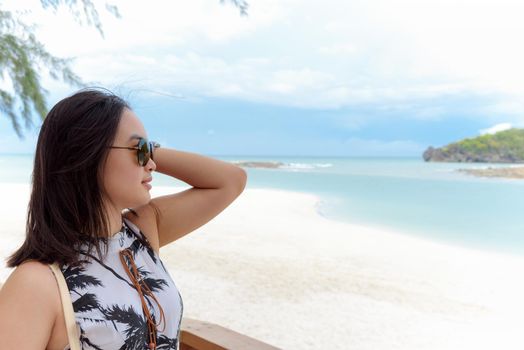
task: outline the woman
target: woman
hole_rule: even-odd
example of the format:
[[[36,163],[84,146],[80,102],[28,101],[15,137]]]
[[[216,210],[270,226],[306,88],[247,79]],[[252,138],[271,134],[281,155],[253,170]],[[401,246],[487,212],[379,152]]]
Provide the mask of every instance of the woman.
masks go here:
[[[25,240],[22,246],[8,258],[6,266],[14,268],[0,292],[0,336],[2,349],[40,349],[61,350],[69,348],[59,291],[55,278],[48,264],[58,263],[69,288],[82,349],[178,349],[180,325],[183,312],[183,303],[177,288],[159,257],[159,249],[204,225],[234,201],[244,189],[247,176],[243,169],[229,163],[195,154],[162,147],[157,143],[148,140],[144,126],[126,102],[109,91],[101,89],[84,89],[58,102],[50,111],[41,126],[36,148]],[[192,188],[173,194],[150,198],[152,171],[161,172],[190,184]]]

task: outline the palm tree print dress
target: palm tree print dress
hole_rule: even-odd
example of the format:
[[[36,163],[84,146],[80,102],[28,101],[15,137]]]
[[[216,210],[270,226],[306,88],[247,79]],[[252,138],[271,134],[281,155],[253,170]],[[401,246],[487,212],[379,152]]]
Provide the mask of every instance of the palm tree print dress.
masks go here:
[[[165,321],[157,325],[157,349],[179,349],[179,339],[183,308],[183,302],[177,287],[157,254],[151,247],[140,229],[124,217],[121,231],[109,238],[99,238],[109,246],[106,258],[101,262],[96,251],[92,253],[80,249],[82,264],[78,266],[63,265],[61,268],[71,296],[81,346],[83,350],[148,350],[149,337],[146,317],[143,311],[140,296],[125,270],[119,256],[119,251],[127,248],[131,251],[141,279],[149,288],[164,310]],[[155,325],[160,322],[160,310],[152,298],[143,294]],[[132,271],[130,263],[126,258],[127,267]],[[69,344],[64,350],[70,350]]]

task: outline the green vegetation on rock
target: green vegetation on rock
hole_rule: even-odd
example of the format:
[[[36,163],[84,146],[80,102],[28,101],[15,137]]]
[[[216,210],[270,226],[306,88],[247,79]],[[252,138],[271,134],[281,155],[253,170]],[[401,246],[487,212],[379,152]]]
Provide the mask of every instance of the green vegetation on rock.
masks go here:
[[[467,138],[458,142],[452,143],[440,148],[434,148],[430,146],[423,154],[424,161],[459,162],[482,162],[505,163],[524,163],[524,129],[513,128],[508,130],[498,132],[494,134],[487,134],[472,138]]]

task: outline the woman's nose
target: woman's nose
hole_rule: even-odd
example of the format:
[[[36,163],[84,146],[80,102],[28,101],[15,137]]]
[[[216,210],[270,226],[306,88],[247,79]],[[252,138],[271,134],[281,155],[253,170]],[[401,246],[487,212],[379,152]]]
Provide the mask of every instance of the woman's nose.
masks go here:
[[[147,167],[151,172],[156,170],[156,164],[152,158],[151,158],[148,160]]]

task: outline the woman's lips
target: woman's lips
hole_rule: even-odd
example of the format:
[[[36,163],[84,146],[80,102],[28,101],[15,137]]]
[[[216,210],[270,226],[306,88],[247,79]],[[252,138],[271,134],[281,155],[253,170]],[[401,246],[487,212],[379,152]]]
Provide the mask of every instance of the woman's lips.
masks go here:
[[[142,182],[142,184],[146,186],[149,190],[150,189],[153,187],[148,183],[152,181],[152,177],[148,177],[147,179]]]

